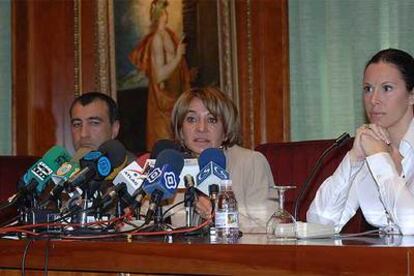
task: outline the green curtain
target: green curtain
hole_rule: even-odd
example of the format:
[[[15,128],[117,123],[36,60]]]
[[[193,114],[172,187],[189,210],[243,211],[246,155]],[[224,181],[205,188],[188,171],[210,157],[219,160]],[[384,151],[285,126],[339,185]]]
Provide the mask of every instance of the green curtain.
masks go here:
[[[362,75],[365,64],[371,56],[381,49],[392,47],[399,48],[414,54],[414,25],[413,21],[414,7],[414,0],[289,0],[290,77],[291,93],[291,136],[293,141],[334,138],[345,131],[354,135],[355,129],[365,121],[362,102]]]
[[[0,72],[0,154],[4,155],[7,154],[11,154],[11,137],[12,133],[11,124],[11,52],[11,0],[1,0],[0,3]]]

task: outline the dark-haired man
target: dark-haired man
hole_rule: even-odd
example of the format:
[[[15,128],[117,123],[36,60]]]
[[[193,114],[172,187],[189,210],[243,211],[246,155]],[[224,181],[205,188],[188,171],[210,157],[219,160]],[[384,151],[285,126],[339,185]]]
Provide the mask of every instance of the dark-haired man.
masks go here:
[[[72,104],[70,109],[71,131],[73,144],[76,151],[80,148],[88,148],[95,151],[101,144],[108,140],[116,138],[119,132],[120,125],[119,118],[119,113],[117,105],[113,99],[107,95],[97,92],[89,92],[77,97]]]

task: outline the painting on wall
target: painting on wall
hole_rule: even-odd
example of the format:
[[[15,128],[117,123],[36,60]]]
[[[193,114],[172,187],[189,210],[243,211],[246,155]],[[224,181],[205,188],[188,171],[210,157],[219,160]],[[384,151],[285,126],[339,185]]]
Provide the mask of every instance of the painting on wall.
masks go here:
[[[116,93],[121,115],[121,132],[119,138],[132,151],[136,153],[151,150],[152,146],[157,140],[165,138],[172,138],[170,127],[170,119],[171,111],[175,101],[182,92],[191,87],[197,87],[209,85],[222,86],[223,82],[222,74],[223,70],[220,66],[220,18],[219,11],[222,4],[218,1],[188,0],[126,0],[113,2],[113,17],[115,49]]]

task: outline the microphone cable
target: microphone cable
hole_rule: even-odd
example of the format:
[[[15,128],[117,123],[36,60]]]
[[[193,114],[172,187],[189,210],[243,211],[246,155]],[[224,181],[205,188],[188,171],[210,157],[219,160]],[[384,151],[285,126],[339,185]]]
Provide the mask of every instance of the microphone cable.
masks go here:
[[[0,211],[5,209],[15,204],[15,201],[11,200],[13,201],[5,201],[0,203]]]
[[[318,159],[316,163],[313,167],[310,174],[309,175],[304,182],[296,199],[295,198],[294,212],[294,216],[295,220],[298,220],[298,214],[300,210],[300,206],[303,199],[303,198],[308,190],[312,181],[314,180],[314,178],[319,171],[322,165],[324,160],[329,153],[334,149],[341,147],[350,137],[350,135],[346,132],[345,132],[339,136],[332,145],[331,145],[326,149],[323,152]]]
[[[25,276],[26,274],[26,260],[27,256],[30,246],[34,240],[35,239],[30,238],[29,239],[26,243],[23,254],[22,258],[21,265],[22,276]]]
[[[170,214],[167,216],[166,214],[173,209],[178,206],[182,204],[184,204],[184,200],[182,201],[181,201],[177,203],[174,204],[168,208],[164,211],[162,217],[162,221],[167,218],[170,217],[175,214],[175,212]]]

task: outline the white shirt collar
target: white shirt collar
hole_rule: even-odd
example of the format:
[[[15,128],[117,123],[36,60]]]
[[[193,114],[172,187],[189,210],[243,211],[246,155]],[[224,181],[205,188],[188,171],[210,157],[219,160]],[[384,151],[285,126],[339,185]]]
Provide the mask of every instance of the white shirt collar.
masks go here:
[[[413,119],[410,124],[407,131],[402,139],[400,143],[399,150],[401,154],[403,157],[407,156],[408,153],[414,151],[414,119]]]

